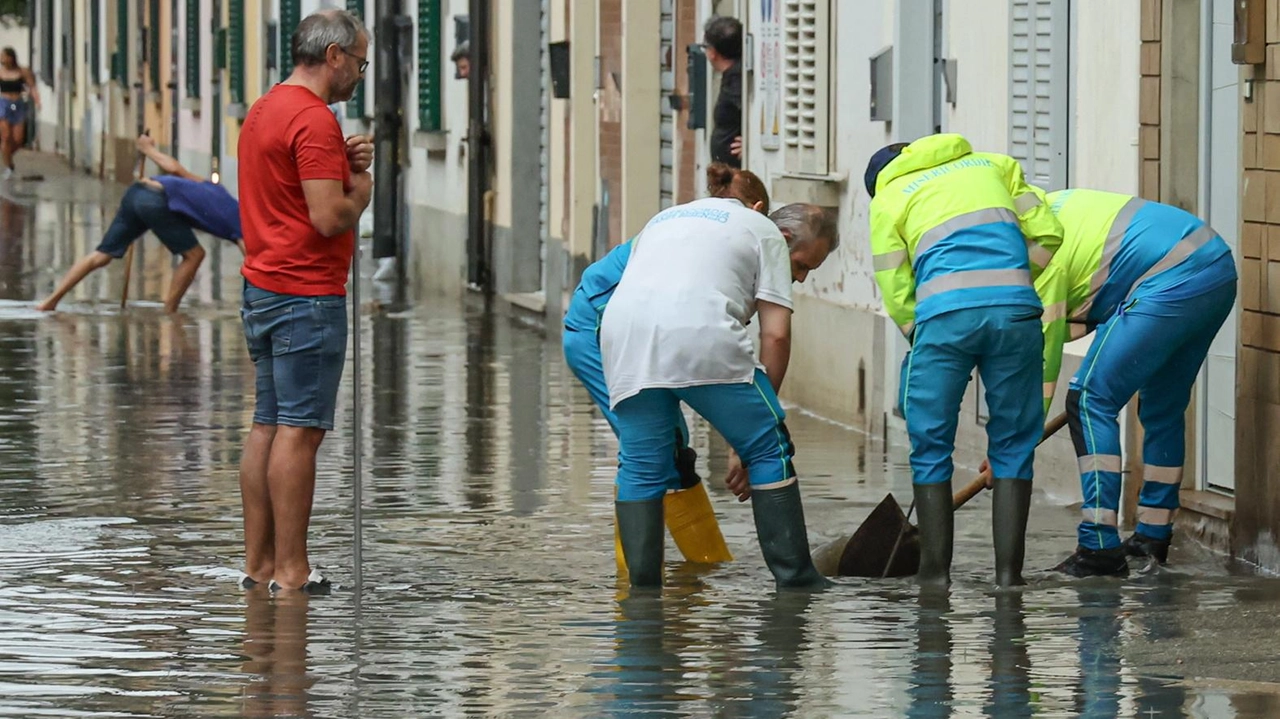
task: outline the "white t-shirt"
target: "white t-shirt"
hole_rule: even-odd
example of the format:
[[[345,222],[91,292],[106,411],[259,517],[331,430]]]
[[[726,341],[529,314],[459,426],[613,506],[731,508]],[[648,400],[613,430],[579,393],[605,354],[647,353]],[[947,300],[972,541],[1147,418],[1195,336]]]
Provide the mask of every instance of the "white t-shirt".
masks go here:
[[[645,389],[682,387],[751,381],[758,365],[746,324],[756,312],[757,299],[792,308],[790,255],[784,237],[773,222],[735,199],[708,198],[668,209],[652,218],[636,239],[623,276],[604,313],[600,341],[611,407]]]

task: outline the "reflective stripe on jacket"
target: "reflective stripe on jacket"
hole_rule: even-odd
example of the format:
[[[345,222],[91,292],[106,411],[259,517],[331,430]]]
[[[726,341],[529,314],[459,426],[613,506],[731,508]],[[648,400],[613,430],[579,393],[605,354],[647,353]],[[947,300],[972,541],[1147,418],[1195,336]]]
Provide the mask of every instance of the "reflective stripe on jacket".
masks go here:
[[[986,306],[1041,306],[1033,285],[1062,242],[1062,228],[1043,201],[1043,196],[1026,183],[1019,163],[1009,156],[973,152],[969,142],[957,134],[940,134],[916,140],[880,172],[870,209],[871,239],[875,277],[882,292],[885,309],[906,336],[910,336],[916,323],[955,309]]]

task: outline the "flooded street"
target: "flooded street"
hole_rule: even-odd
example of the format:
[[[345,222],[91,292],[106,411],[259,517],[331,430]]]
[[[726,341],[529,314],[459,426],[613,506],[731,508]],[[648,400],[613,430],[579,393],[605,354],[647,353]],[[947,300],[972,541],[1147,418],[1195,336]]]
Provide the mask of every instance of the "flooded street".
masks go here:
[[[909,580],[847,581],[823,594],[777,594],[756,543],[750,510],[722,487],[723,463],[703,422],[694,423],[695,447],[735,562],[715,568],[683,564],[668,541],[667,586],[660,595],[629,595],[614,577],[612,510],[616,442],[562,361],[559,341],[508,310],[468,300],[424,299],[410,313],[364,316],[364,587],[353,587],[351,361],[339,401],[338,427],[321,448],[310,554],[338,586],[331,596],[312,598],[240,590],[239,453],[252,413],[253,373],[238,318],[237,250],[227,243],[203,267],[182,314],[169,319],[158,306],[167,254],[148,236],[138,301],[121,313],[119,263],[91,277],[53,316],[30,309],[74,259],[94,246],[120,192],[90,180],[52,177],[41,183],[12,183],[0,213],[0,717],[407,717],[411,716],[934,717],[1270,717],[1280,714],[1280,582],[1226,570],[1220,560],[1182,542],[1165,572],[1124,580],[1067,581],[1044,572],[1074,548],[1076,510],[1037,503],[1033,510],[1026,590],[991,592],[990,498],[980,496],[958,514],[955,583],[949,594],[920,593]],[[851,531],[887,491],[910,501],[905,448],[793,411],[790,420],[813,545]]]

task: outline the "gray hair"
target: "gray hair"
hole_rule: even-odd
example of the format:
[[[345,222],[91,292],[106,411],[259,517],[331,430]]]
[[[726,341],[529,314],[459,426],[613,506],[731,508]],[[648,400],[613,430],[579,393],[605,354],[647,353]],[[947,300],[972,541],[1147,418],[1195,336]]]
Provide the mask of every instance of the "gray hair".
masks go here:
[[[817,239],[824,239],[829,243],[828,251],[834,251],[838,248],[840,240],[835,213],[816,205],[805,203],[792,203],[775,210],[769,217],[780,229],[789,231],[788,246],[792,248]]]
[[[355,45],[361,35],[368,36],[368,32],[359,18],[346,10],[328,9],[318,11],[308,16],[299,23],[291,39],[291,54],[294,64],[306,66],[318,65],[325,62],[327,50],[332,44],[346,50]]]
[[[449,58],[452,62],[456,62],[462,59],[470,59],[470,50],[469,41],[464,41],[458,45]]]

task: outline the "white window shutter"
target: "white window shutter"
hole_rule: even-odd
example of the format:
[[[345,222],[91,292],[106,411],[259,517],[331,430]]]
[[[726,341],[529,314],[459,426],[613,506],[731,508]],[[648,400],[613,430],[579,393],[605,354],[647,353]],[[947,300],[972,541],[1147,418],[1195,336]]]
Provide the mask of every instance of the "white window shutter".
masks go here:
[[[1062,189],[1068,183],[1068,102],[1069,84],[1068,51],[1070,39],[1069,4],[1066,0],[1011,0],[1010,154],[1021,162],[1028,181],[1049,190]]]
[[[786,0],[784,17],[783,54],[784,82],[784,128],[785,162],[787,171],[808,174],[827,174],[830,148],[830,0]]]

